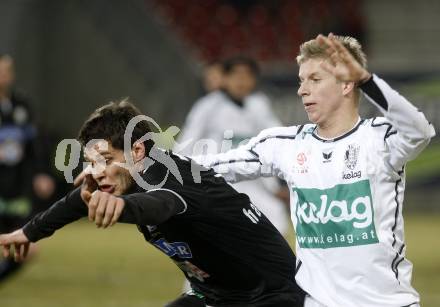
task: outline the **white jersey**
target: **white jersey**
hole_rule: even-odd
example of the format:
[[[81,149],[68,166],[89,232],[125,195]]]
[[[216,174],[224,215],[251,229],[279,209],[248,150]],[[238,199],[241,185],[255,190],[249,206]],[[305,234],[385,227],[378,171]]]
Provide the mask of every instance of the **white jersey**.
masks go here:
[[[268,98],[263,93],[255,93],[245,98],[242,105],[233,102],[224,91],[215,91],[199,99],[190,112],[180,135],[177,141],[176,152],[186,155],[200,155],[203,145],[207,146],[208,153],[215,153],[224,152],[248,141],[262,130],[271,127],[280,126],[280,122],[272,112]],[[255,205],[263,212],[279,231],[284,235],[288,230],[289,221],[286,215],[287,211],[286,206],[273,194],[280,188],[276,178],[259,178],[258,180],[233,184],[234,188],[239,192],[247,194]]]
[[[321,305],[331,307],[354,306],[358,307],[415,306],[419,303],[419,294],[411,287],[412,264],[406,259],[402,211],[403,194],[405,186],[405,163],[417,156],[435,134],[434,129],[417,109],[376,75],[360,87],[369,100],[378,107],[385,117],[360,120],[352,130],[334,139],[324,139],[318,136],[315,124],[268,129],[262,132],[246,145],[223,154],[197,157],[197,161],[207,166],[213,167],[229,181],[236,181],[274,175],[287,180],[291,193],[291,217],[296,233],[297,272],[296,277],[297,283]]]

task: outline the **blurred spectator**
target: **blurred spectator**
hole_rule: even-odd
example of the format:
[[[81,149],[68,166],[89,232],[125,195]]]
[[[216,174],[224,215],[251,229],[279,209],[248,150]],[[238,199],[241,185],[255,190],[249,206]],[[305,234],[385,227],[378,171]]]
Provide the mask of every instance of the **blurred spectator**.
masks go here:
[[[32,206],[35,201],[47,200],[53,195],[55,188],[55,183],[51,176],[46,173],[47,165],[44,161],[44,147],[37,142],[36,128],[33,123],[33,118],[26,98],[13,90],[15,79],[14,61],[9,55],[0,55],[0,233],[9,232],[22,226],[39,209]],[[0,263],[0,283],[20,268],[21,264],[15,262],[11,259],[3,259]],[[35,252],[35,247],[31,247],[31,252]]]
[[[223,80],[223,73],[224,75],[222,63],[219,61],[213,61],[208,64],[204,67],[203,74],[203,86],[206,93],[209,93],[213,91],[221,89]]]
[[[178,144],[175,148],[177,152],[187,155],[201,154],[198,150],[200,144],[199,140],[208,140],[208,146],[211,152],[227,151],[232,146],[233,148],[246,141],[263,129],[281,125],[280,121],[276,118],[271,109],[269,100],[266,95],[255,91],[259,73],[259,69],[255,61],[244,57],[235,57],[224,62],[223,69],[223,76],[222,89],[209,93],[197,101],[188,116],[185,124],[178,139]],[[280,192],[280,186],[276,178],[262,178],[255,181],[243,182],[232,185],[240,192],[248,194],[253,203],[262,211],[282,234],[286,234],[288,230],[288,222],[285,205],[277,196],[286,194]]]

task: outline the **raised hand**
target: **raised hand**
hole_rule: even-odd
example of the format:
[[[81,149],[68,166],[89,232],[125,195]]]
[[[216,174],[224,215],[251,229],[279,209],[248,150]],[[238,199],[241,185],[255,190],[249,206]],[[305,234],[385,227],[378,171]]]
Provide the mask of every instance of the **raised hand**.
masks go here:
[[[29,251],[29,247],[30,243],[29,239],[27,238],[22,229],[20,229],[8,234],[0,235],[0,245],[2,248],[4,257],[7,258],[13,255],[16,262],[24,261]],[[12,248],[12,253],[11,251]]]
[[[371,75],[351,54],[344,46],[341,42],[338,41],[334,35],[331,32],[327,37],[323,35],[319,34],[316,39],[321,45],[326,46],[326,52],[328,56],[328,61],[324,61],[321,63],[321,67],[333,75],[339,80],[345,82],[350,82],[361,83],[369,79]]]
[[[105,228],[109,226],[113,226],[118,220],[122,212],[125,205],[125,201],[121,198],[113,195],[109,193],[97,190],[87,196],[88,200],[87,204],[89,212],[88,216],[90,221],[94,221],[97,226]]]

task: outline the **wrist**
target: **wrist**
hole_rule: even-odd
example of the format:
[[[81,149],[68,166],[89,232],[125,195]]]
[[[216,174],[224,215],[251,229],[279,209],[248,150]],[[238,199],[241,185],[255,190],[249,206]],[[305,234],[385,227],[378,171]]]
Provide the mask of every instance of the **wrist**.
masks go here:
[[[365,70],[365,71],[361,76],[359,79],[358,83],[357,81],[357,86],[360,86],[364,84],[370,80],[372,78],[372,74]]]

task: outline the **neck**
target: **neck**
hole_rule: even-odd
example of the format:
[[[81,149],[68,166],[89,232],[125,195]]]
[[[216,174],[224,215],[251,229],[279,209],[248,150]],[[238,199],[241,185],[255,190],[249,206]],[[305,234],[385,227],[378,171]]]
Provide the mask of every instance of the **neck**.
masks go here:
[[[319,136],[324,138],[329,139],[335,138],[344,134],[351,130],[355,126],[359,119],[359,115],[357,111],[347,115],[343,118],[339,117],[340,118],[334,118],[333,120],[329,120],[323,123],[317,123],[317,132]]]

